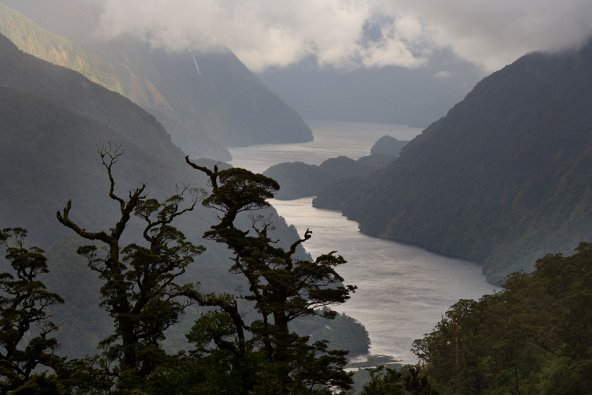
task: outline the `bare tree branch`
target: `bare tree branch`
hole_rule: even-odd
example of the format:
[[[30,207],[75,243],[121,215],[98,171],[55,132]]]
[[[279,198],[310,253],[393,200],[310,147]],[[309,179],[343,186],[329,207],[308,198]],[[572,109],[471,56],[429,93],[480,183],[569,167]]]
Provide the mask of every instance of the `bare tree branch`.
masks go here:
[[[66,206],[61,213],[60,211],[56,212],[58,221],[75,232],[82,237],[89,240],[99,240],[107,243],[111,243],[111,237],[104,232],[90,232],[78,226],[77,224],[70,220],[69,215],[72,205],[71,199],[70,201],[69,199]]]
[[[217,181],[218,177],[218,167],[216,164],[213,171],[208,168],[204,166],[200,166],[190,160],[188,154],[185,158],[187,164],[188,164],[193,168],[201,171],[207,175],[210,179],[210,181],[211,185],[214,190],[218,189],[218,185]]]

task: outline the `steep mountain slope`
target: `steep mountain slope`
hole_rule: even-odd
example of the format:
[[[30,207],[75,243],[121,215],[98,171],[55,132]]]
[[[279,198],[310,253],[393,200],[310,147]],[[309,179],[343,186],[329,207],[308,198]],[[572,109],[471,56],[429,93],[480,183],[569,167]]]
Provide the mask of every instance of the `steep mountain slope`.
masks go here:
[[[61,65],[81,73],[94,82],[99,84],[110,90],[123,94],[123,87],[120,81],[116,78],[114,69],[109,63],[85,51],[74,43],[59,35],[43,29],[25,16],[15,10],[0,3],[0,33],[8,38],[19,48],[35,56],[51,63]]]
[[[307,141],[312,139],[312,132],[297,113],[288,107],[270,91],[228,50],[211,53],[194,52],[190,53],[174,53],[164,50],[151,48],[149,45],[129,37],[123,37],[107,44],[109,53],[102,57],[114,59],[118,76],[130,73],[142,77],[144,89],[150,88],[144,95],[149,97],[149,102],[143,97],[136,97],[135,86],[126,86],[127,77],[122,78],[131,98],[163,120],[164,124],[174,137],[183,138],[191,137],[192,130],[200,130],[208,138],[217,140],[229,147],[266,143],[283,143]],[[103,44],[94,42],[95,51],[99,53]],[[152,92],[157,92],[162,96],[159,100]],[[187,129],[183,132],[178,131],[179,127]],[[175,124],[166,120],[174,120]]]
[[[56,105],[67,108],[78,114],[98,121],[107,126],[116,130],[123,135],[137,142],[144,140],[152,143],[142,146],[144,150],[149,151],[156,156],[161,155],[165,158],[175,155],[180,155],[181,151],[170,143],[170,137],[155,118],[119,94],[111,92],[91,82],[79,74],[61,67],[52,65],[25,54],[18,50],[16,46],[3,36],[0,36],[0,53],[2,53],[2,68],[0,68],[0,85],[36,95],[45,98]]]
[[[388,168],[375,174],[345,202],[333,202],[335,207],[342,205],[345,214],[361,223],[362,232],[419,245],[440,253],[485,263],[484,271],[492,281],[500,280],[510,271],[532,268],[535,258],[549,252],[568,252],[581,240],[590,240],[592,236],[592,75],[592,41],[580,49],[556,54],[530,54],[481,81],[466,98],[404,148],[399,158]]]
[[[55,214],[71,198],[73,203],[71,215],[80,226],[89,230],[106,230],[118,217],[118,205],[108,198],[108,180],[96,151],[97,145],[110,143],[121,148],[125,152],[115,167],[116,193],[127,197],[127,191],[145,182],[149,196],[159,198],[171,195],[184,185],[206,188],[206,179],[185,165],[182,151],[173,145],[168,134],[155,118],[123,96],[96,85],[78,73],[51,64],[19,51],[11,41],[0,35],[0,228],[19,226],[29,229],[31,242],[47,250],[51,274],[47,280],[50,289],[57,291],[66,299],[66,305],[56,308],[56,321],[60,324],[61,353],[75,355],[93,352],[97,342],[109,333],[109,320],[98,304],[98,284],[96,276],[75,253],[78,246],[85,243],[58,223]],[[203,281],[205,290],[234,290],[240,283],[237,277],[228,273],[228,251],[219,244],[202,240],[200,235],[216,221],[215,212],[200,207],[179,220],[178,225],[195,243],[207,245],[208,251],[187,271],[188,281]],[[296,232],[272,212],[268,211],[277,228],[276,237],[288,242],[297,238]],[[173,339],[183,339],[183,331],[178,329],[170,333]],[[352,324],[344,320],[341,324],[335,323],[335,330]],[[129,227],[130,233],[135,234],[138,224],[132,222]],[[322,329],[325,323],[319,322],[315,329]],[[193,313],[188,315],[189,321],[197,316]],[[0,271],[4,261],[0,258]]]
[[[62,29],[70,39],[49,32],[9,7],[0,5],[0,31],[7,36],[23,50],[50,62],[78,71],[93,81],[124,95],[156,116],[173,137],[173,142],[192,156],[206,156],[221,159],[230,159],[229,153],[223,146],[237,146],[264,143],[306,141],[312,138],[312,132],[299,116],[270,91],[229,51],[212,54],[192,53],[173,53],[153,48],[127,36],[107,43],[97,40],[88,32],[81,34],[76,30]],[[68,7],[68,16],[73,7],[79,20],[61,23],[94,26],[92,7],[90,3],[62,1],[51,5],[53,16],[61,8]],[[39,2],[27,1],[10,4],[38,17],[35,11]],[[38,21],[56,28],[55,19],[49,16]]]

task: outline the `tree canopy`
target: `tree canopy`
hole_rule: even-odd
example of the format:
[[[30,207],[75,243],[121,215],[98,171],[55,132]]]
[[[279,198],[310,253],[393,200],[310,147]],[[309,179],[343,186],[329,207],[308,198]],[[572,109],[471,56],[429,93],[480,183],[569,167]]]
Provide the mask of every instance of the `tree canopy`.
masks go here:
[[[5,253],[5,262],[0,262],[0,300],[0,393],[4,394],[28,387],[33,389],[38,381],[44,381],[44,374],[39,372],[40,368],[59,370],[63,360],[55,354],[58,345],[56,339],[51,336],[58,328],[51,320],[49,307],[63,302],[62,298],[55,293],[48,291],[39,276],[49,272],[43,250],[36,247],[27,247],[25,243],[27,232],[20,228],[5,228],[0,231],[0,247]],[[55,388],[55,382],[47,381],[43,386],[47,388]]]
[[[592,243],[581,243],[573,256],[548,255],[539,260],[533,273],[514,273],[506,280],[503,291],[482,297],[479,301],[471,300],[461,300],[452,306],[435,330],[414,343],[414,350],[424,365],[437,390],[443,394],[496,394],[500,393],[519,394],[543,393],[548,394],[587,394],[592,386]]]
[[[263,217],[251,216],[251,229],[242,229],[235,223],[239,214],[260,209],[270,205],[267,201],[280,186],[273,179],[242,169],[210,169],[196,164],[186,158],[187,164],[209,176],[212,190],[202,203],[220,212],[219,222],[205,232],[204,237],[226,244],[233,254],[230,270],[240,275],[247,281],[248,291],[237,294],[202,298],[202,302],[219,308],[198,321],[191,335],[196,344],[204,346],[204,339],[213,338],[218,350],[229,351],[236,369],[250,369],[254,372],[243,383],[241,394],[251,391],[258,393],[323,393],[337,388],[347,389],[352,381],[344,370],[346,352],[331,350],[323,340],[309,345],[308,337],[298,335],[290,330],[289,323],[300,317],[320,314],[327,318],[333,318],[336,313],[322,308],[347,301],[355,286],[343,285],[343,279],[334,269],[346,261],[333,252],[309,260],[298,255],[298,248],[313,235],[308,229],[303,236],[284,249],[269,234],[272,225]],[[239,313],[239,304],[252,305],[258,316],[249,322]]]

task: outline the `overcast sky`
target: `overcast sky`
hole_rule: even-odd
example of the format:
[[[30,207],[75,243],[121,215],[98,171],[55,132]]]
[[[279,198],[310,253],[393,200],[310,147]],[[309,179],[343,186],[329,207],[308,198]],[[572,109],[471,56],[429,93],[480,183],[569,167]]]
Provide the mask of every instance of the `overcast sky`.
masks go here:
[[[582,43],[592,33],[592,0],[220,0],[93,0],[102,4],[101,33],[106,36],[130,33],[148,40],[156,46],[163,46],[174,49],[229,47],[255,72],[266,68],[287,66],[308,57],[314,57],[320,65],[336,68],[374,68],[392,65],[412,68],[419,67],[427,62],[431,53],[438,48],[449,48],[460,57],[481,66],[485,71],[493,71],[511,62],[523,54],[536,50],[556,50]]]

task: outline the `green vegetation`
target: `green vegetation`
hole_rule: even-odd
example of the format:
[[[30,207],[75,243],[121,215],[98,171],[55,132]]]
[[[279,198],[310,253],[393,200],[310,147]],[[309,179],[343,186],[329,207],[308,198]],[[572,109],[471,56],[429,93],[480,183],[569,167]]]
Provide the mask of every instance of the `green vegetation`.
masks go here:
[[[0,33],[8,38],[20,49],[39,58],[54,64],[60,65],[83,74],[92,81],[110,90],[123,94],[123,85],[115,75],[115,69],[111,64],[88,52],[65,38],[41,28],[25,16],[0,3]]]
[[[329,342],[331,348],[344,350],[348,350],[351,356],[364,355],[368,353],[368,345],[370,344],[369,335],[367,331],[362,324],[345,314],[337,314],[330,321],[319,315],[302,317],[293,321],[290,326],[291,330],[300,334],[307,334],[312,342],[325,340]]]
[[[311,342],[309,337],[294,334],[287,324],[296,317],[320,315],[331,318],[335,313],[317,308],[344,301],[353,288],[340,285],[342,280],[332,269],[344,260],[332,253],[313,260],[295,258],[296,248],[310,237],[309,232],[285,249],[276,246],[267,234],[270,224],[262,218],[253,217],[250,229],[239,229],[234,222],[241,212],[262,209],[278,185],[269,178],[240,169],[213,170],[187,161],[210,178],[213,188],[202,204],[222,212],[218,222],[203,235],[227,245],[233,253],[231,271],[247,278],[248,290],[232,293],[204,293],[194,284],[178,284],[177,277],[202,249],[187,242],[171,221],[193,210],[195,199],[181,209],[182,195],[175,195],[162,204],[145,196],[143,186],[131,192],[127,201],[115,194],[112,167],[120,156],[117,152],[103,151],[102,158],[110,180],[109,197],[121,207],[121,217],[109,232],[88,232],[69,220],[70,203],[58,215],[62,223],[86,239],[105,241],[109,247],[100,259],[95,246],[80,247],[78,252],[88,257],[90,269],[101,273],[103,305],[114,322],[113,333],[104,341],[99,354],[81,359],[67,359],[56,354],[57,342],[51,335],[59,328],[49,316],[49,306],[64,302],[60,296],[47,290],[38,277],[49,270],[42,250],[25,246],[26,231],[17,228],[1,230],[0,240],[6,259],[0,279],[1,326],[0,339],[0,393],[24,394],[34,390],[49,394],[92,393],[208,394],[212,393],[327,394],[337,389],[348,390],[352,377],[344,371],[346,353],[329,349],[325,340]],[[474,300],[461,300],[453,305],[433,331],[415,342],[413,350],[420,359],[419,365],[371,369],[369,379],[360,393],[365,395],[504,394],[586,394],[592,385],[592,243],[581,243],[573,256],[547,255],[537,261],[535,272],[511,274],[500,292]],[[163,348],[164,328],[178,323],[179,315],[191,302],[210,307],[186,334],[191,346],[173,355]],[[142,218],[146,228],[134,228],[145,236],[145,246],[135,243],[122,247],[118,243],[131,215]],[[249,304],[254,306],[255,315],[245,313]]]
[[[452,306],[432,332],[414,342],[413,351],[420,359],[419,365],[393,368],[380,368],[371,370],[371,377],[361,394],[460,394],[464,395],[523,394],[590,394],[592,387],[592,243],[581,243],[573,256],[547,255],[536,262],[536,270],[532,274],[516,273],[509,276],[500,292],[485,296],[478,300],[461,300]]]
[[[26,231],[19,228],[8,228],[0,230],[0,246],[10,267],[0,271],[0,393],[5,394],[9,391],[17,391],[35,387],[37,382],[44,379],[44,373],[39,373],[39,368],[43,367],[57,369],[63,361],[54,354],[57,347],[57,340],[50,335],[58,328],[50,319],[49,309],[51,305],[64,302],[57,294],[48,291],[39,276],[48,272],[46,260],[42,250],[35,247],[27,248],[25,244]],[[49,380],[44,387],[55,388],[55,383]]]
[[[592,244],[582,242],[573,256],[548,255],[538,261],[533,274],[515,273],[508,278],[501,292],[483,297],[479,301],[461,300],[452,307],[433,332],[414,343],[414,352],[419,356],[434,387],[441,394],[586,394],[592,386]]]
[[[370,378],[360,393],[362,395],[437,395],[438,393],[432,387],[428,378],[422,368],[418,366],[405,366],[397,369],[380,367],[370,370]]]
[[[345,390],[350,387],[351,379],[344,370],[347,352],[331,350],[326,339],[310,343],[308,336],[301,336],[291,331],[290,323],[300,317],[320,315],[324,318],[334,319],[335,313],[323,307],[345,302],[356,287],[342,285],[343,279],[334,269],[346,261],[333,252],[320,256],[313,260],[302,259],[297,256],[297,248],[313,236],[309,230],[287,248],[280,248],[268,233],[272,223],[262,218],[253,217],[250,229],[241,229],[236,222],[238,214],[260,209],[269,205],[267,201],[280,186],[273,179],[238,168],[220,170],[216,167],[212,170],[194,163],[185,158],[189,165],[209,176],[212,192],[202,204],[220,212],[219,223],[211,227],[203,236],[226,245],[233,252],[231,271],[245,277],[249,289],[238,295],[200,295],[196,297],[200,304],[218,308],[197,321],[190,338],[208,355],[215,355],[218,361],[221,350],[227,354],[232,371],[238,371],[242,374],[238,393],[277,393],[288,394],[311,393],[329,393],[337,389]],[[258,318],[248,323],[239,313],[239,301],[252,302]],[[206,345],[213,340],[217,348],[211,351]]]
[[[187,295],[195,288],[190,284],[180,284],[177,279],[183,275],[195,256],[203,252],[203,248],[190,243],[172,223],[178,216],[193,210],[197,202],[195,198],[186,208],[181,208],[184,191],[168,198],[162,203],[155,199],[148,199],[144,194],[145,184],[130,192],[128,201],[115,194],[115,181],[113,175],[113,165],[117,163],[122,153],[116,148],[105,146],[100,149],[100,155],[110,180],[109,197],[119,205],[120,216],[108,231],[90,232],[77,225],[70,217],[72,202],[68,201],[66,207],[56,214],[59,222],[90,242],[100,242],[105,245],[107,251],[99,251],[95,244],[78,247],[78,253],[87,259],[89,268],[98,273],[103,283],[101,290],[101,303],[113,321],[115,331],[100,343],[104,358],[108,364],[117,366],[117,373],[109,369],[106,373],[119,378],[118,390],[134,388],[150,376],[166,356],[161,344],[165,338],[165,331],[178,321],[179,317],[188,306]],[[122,246],[122,239],[133,214],[144,221],[142,235],[145,246],[134,243]]]

